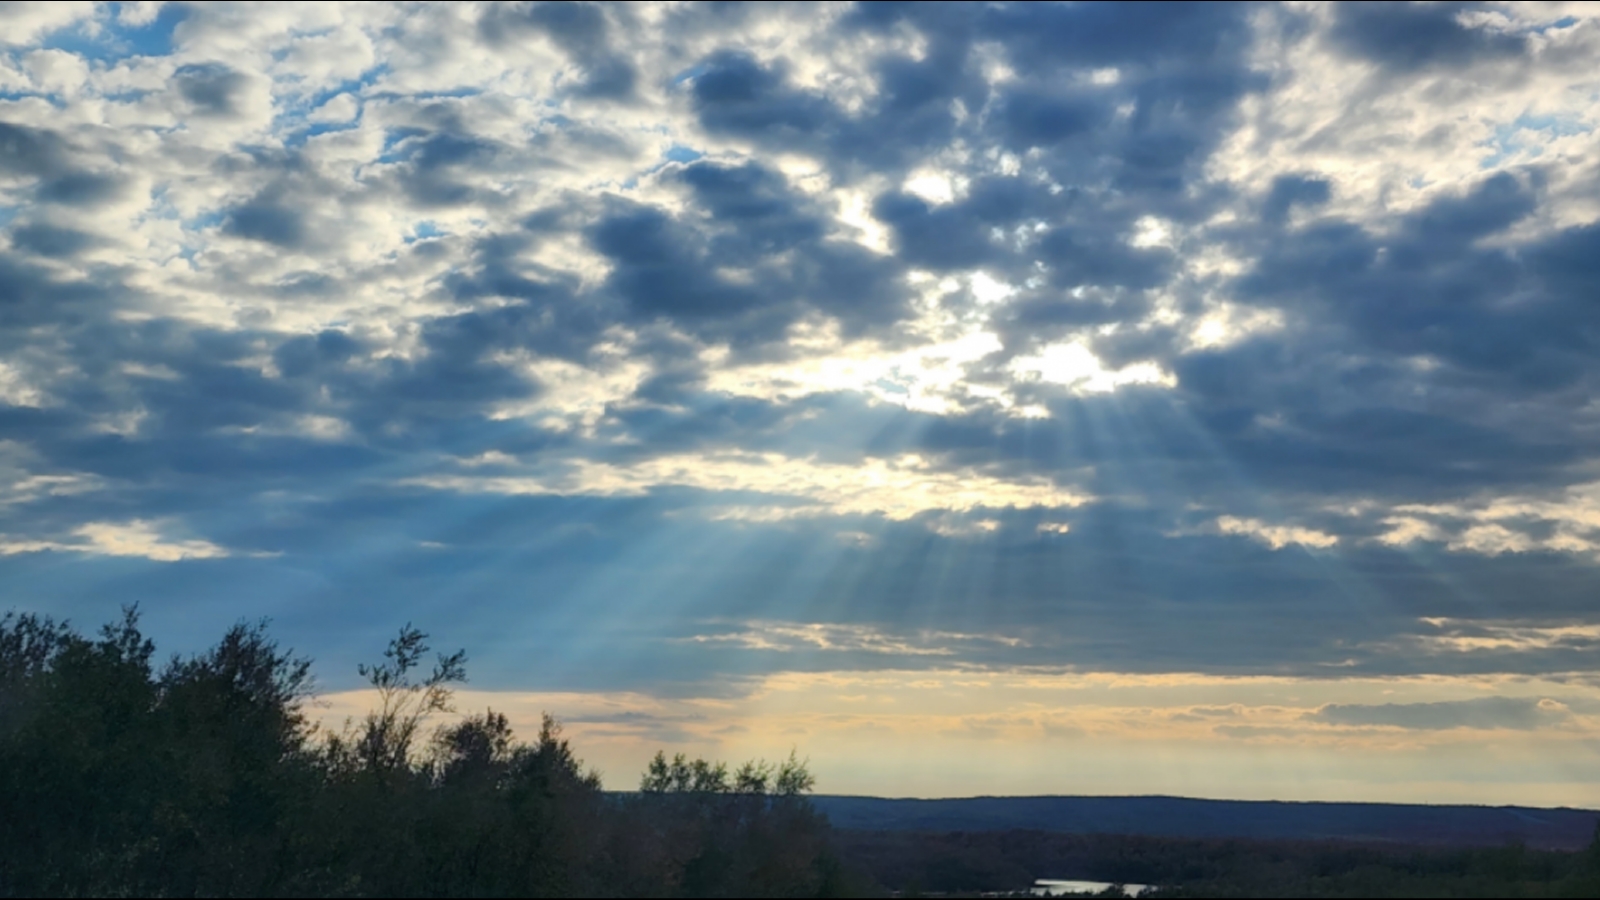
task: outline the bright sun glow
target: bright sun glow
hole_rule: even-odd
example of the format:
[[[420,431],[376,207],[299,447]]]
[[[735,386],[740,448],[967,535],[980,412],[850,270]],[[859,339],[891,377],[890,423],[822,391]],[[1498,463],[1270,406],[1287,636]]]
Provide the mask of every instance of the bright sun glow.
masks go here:
[[[1061,385],[1083,393],[1107,393],[1122,385],[1149,384],[1171,387],[1176,386],[1176,379],[1151,362],[1134,363],[1117,370],[1109,370],[1082,343],[1051,344],[1036,354],[1015,358],[1011,364],[1011,371],[1021,377],[1032,377],[1049,383]]]

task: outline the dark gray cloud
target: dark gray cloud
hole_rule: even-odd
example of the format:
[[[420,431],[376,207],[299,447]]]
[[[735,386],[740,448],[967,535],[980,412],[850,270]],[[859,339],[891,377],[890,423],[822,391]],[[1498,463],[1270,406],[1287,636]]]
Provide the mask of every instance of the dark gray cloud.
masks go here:
[[[614,200],[588,232],[589,243],[614,264],[606,285],[643,321],[663,318],[706,335],[735,337],[740,343],[771,341],[809,311],[821,311],[837,318],[851,332],[894,321],[903,313],[907,294],[899,279],[905,268],[876,256],[850,241],[834,239],[828,218],[809,201],[796,194],[775,174],[751,163],[736,168],[696,162],[675,176],[689,191],[698,215],[674,217],[655,207]]]
[[[195,114],[204,117],[230,117],[238,114],[237,101],[249,82],[244,75],[222,63],[185,64],[174,71],[172,81],[179,94],[191,105]]]
[[[0,344],[11,350],[28,341],[29,331],[61,325],[70,327],[84,321],[85,317],[103,315],[124,292],[117,285],[93,280],[66,280],[34,263],[18,258],[17,254],[0,254]]]
[[[70,257],[94,246],[98,242],[94,236],[79,230],[54,226],[42,222],[14,228],[11,233],[11,240],[14,248],[48,257]]]
[[[46,177],[62,171],[68,149],[64,141],[55,133],[47,130],[12,123],[0,122],[0,170],[8,174],[37,177]]]
[[[841,177],[855,177],[865,168],[899,169],[918,152],[958,139],[982,145],[998,144],[1018,153],[1042,150],[1049,154],[1047,167],[1062,184],[1109,178],[1118,189],[1169,194],[1183,186],[1186,173],[1214,143],[1238,99],[1264,83],[1241,67],[1241,51],[1248,39],[1244,4],[1001,5],[869,4],[844,19],[875,30],[910,27],[928,43],[920,59],[887,54],[872,66],[878,91],[866,108],[851,114],[818,92],[793,86],[783,60],[765,64],[744,51],[725,49],[706,57],[691,69],[693,105],[702,127],[713,134],[739,137],[769,150],[800,149],[822,155]],[[996,41],[1021,77],[997,91],[987,85],[972,56],[975,43]],[[1063,87],[1063,73],[1107,67],[1118,70],[1111,84]],[[1120,104],[1132,106],[1130,115],[1116,115]]]
[[[39,202],[78,206],[89,206],[113,199],[121,193],[123,179],[116,175],[90,171],[81,167],[80,154],[72,144],[55,131],[19,123],[0,121],[0,174],[27,179],[36,185],[34,196]]]
[[[1054,146],[1069,138],[1089,133],[1103,126],[1113,113],[1107,98],[1094,96],[1076,97],[1030,87],[1007,94],[992,113],[1006,143],[1020,150]]]
[[[75,206],[91,207],[95,204],[116,198],[122,191],[123,186],[120,180],[113,176],[82,172],[70,172],[45,180],[40,186],[36,196],[43,202]]]
[[[732,51],[721,51],[703,60],[697,67],[692,86],[693,105],[703,128],[714,134],[741,137],[772,148],[785,145],[798,148],[821,149],[844,125],[841,112],[822,96],[788,86],[783,68],[764,66],[750,54]]]
[[[1514,58],[1528,52],[1528,40],[1525,35],[1502,33],[1462,22],[1462,13],[1491,9],[1490,4],[1450,2],[1430,3],[1408,2],[1343,2],[1335,4],[1334,23],[1329,36],[1342,51],[1397,71],[1412,71],[1429,67],[1457,68]]]
[[[230,212],[224,224],[224,231],[230,234],[263,242],[290,249],[302,246],[307,238],[302,213],[272,201],[255,200],[237,207]]]
[[[588,99],[626,100],[634,95],[639,77],[636,67],[626,54],[613,47],[612,28],[607,18],[607,8],[613,15],[628,17],[626,4],[603,4],[584,2],[497,3],[488,8],[478,24],[480,34],[490,45],[504,50],[515,37],[535,33],[542,34],[579,68],[579,79],[574,91],[576,96]]]
[[[1312,176],[1286,175],[1275,179],[1263,206],[1262,217],[1266,223],[1281,224],[1291,210],[1297,207],[1313,208],[1327,202],[1331,193],[1331,186],[1328,180]]]

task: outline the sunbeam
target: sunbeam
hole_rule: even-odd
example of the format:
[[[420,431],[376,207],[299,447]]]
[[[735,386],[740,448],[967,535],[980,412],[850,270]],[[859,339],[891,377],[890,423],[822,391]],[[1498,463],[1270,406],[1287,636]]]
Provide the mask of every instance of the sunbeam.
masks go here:
[[[469,655],[471,708],[509,709],[520,735],[538,734],[548,710],[595,747],[614,788],[673,743],[710,758],[811,756],[824,791],[911,795],[1156,792],[1223,798],[1599,804],[1600,403],[1596,78],[1600,17],[1583,4],[549,4],[11,4],[0,11],[0,572],[15,608],[87,625],[135,604],[164,649],[197,653],[234,622],[270,618],[283,644],[315,658],[333,724],[370,702],[358,670],[407,622]]]

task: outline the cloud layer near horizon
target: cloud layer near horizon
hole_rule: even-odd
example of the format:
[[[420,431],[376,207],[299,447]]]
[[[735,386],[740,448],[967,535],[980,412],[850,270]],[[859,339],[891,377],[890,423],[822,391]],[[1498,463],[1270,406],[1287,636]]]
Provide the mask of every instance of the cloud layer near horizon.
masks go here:
[[[120,4],[10,3],[0,13],[0,569],[9,604],[93,621],[129,600],[182,643],[262,613],[338,674],[408,618],[475,652],[477,682],[496,688],[719,696],[751,692],[781,673],[939,669],[1166,673],[1304,678],[1533,677],[1589,683],[1600,633],[1600,15],[1591,4]],[[1527,698],[1396,703],[1366,693],[1271,727],[1574,726]]]

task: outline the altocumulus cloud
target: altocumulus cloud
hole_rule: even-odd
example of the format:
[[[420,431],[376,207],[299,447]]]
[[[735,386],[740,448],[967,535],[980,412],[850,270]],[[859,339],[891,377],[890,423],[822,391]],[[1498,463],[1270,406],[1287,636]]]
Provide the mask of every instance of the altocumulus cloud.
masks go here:
[[[337,667],[394,621],[455,618],[488,686],[685,690],[804,669],[1010,668],[1316,678],[1484,675],[1587,677],[1594,664],[1573,641],[1470,641],[1471,635],[1586,634],[1600,625],[1600,315],[1600,104],[1596,100],[1600,21],[1588,7],[1552,4],[272,4],[9,4],[0,19],[0,571],[11,602],[84,619],[137,599],[157,626],[196,639],[240,615],[276,614],[293,641]],[[1316,721],[1350,724],[1540,723],[1538,709],[1482,705],[1322,706]]]

